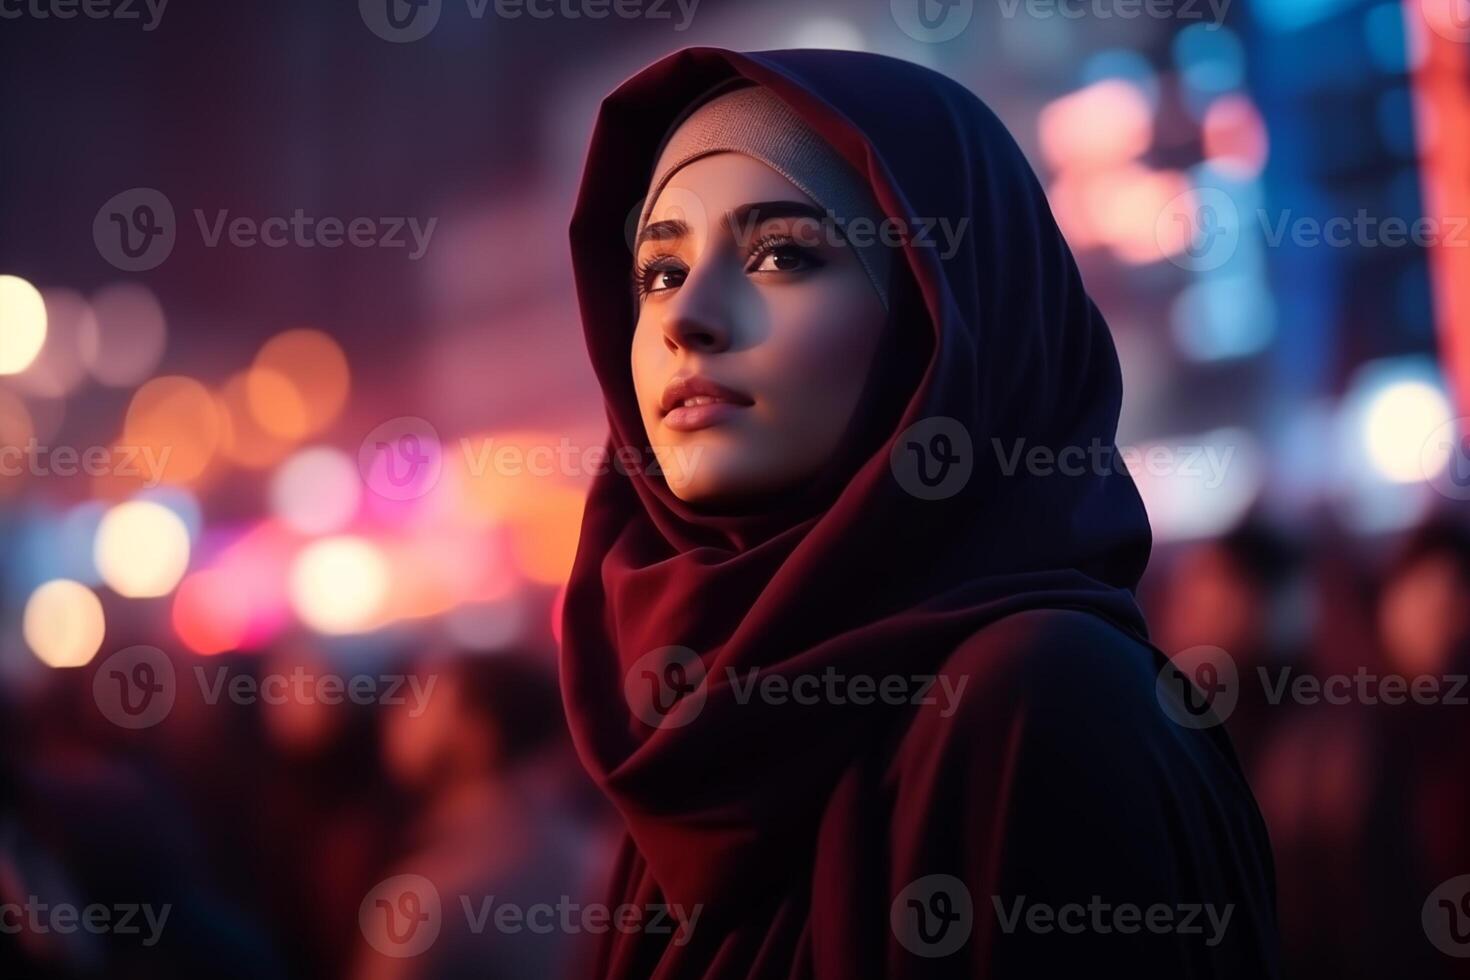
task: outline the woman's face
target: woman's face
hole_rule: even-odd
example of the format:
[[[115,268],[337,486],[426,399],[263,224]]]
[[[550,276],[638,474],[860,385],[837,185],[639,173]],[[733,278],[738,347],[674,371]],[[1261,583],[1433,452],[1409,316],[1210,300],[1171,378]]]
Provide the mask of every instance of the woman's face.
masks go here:
[[[727,504],[787,491],[814,476],[835,453],[865,381],[886,319],[884,308],[860,261],[813,200],[765,164],[743,154],[724,152],[700,158],[676,171],[660,193],[635,250],[634,277],[641,299],[631,352],[633,380],[646,433],[672,492],[690,503]],[[723,387],[718,403],[669,409],[670,399],[685,401],[666,388],[679,379],[703,379]]]

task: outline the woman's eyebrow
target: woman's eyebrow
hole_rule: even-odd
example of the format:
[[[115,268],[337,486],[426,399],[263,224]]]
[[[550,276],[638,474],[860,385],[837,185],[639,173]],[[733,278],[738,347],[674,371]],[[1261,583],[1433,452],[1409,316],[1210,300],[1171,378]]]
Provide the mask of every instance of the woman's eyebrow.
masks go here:
[[[822,210],[806,202],[786,200],[774,200],[747,203],[736,207],[726,213],[728,226],[735,230],[752,228],[764,221],[779,218],[809,218],[821,220],[826,216]],[[689,224],[682,219],[668,219],[650,223],[643,228],[634,243],[635,252],[647,241],[667,241],[682,238],[689,234]]]
[[[732,209],[727,213],[726,218],[732,228],[741,225],[750,228],[766,220],[778,218],[810,218],[821,220],[826,217],[825,212],[811,204],[804,202],[785,200],[768,201],[748,203]]]
[[[689,232],[689,227],[686,221],[678,219],[668,219],[647,224],[638,235],[634,245],[634,252],[646,241],[663,241],[679,239],[686,236]]]

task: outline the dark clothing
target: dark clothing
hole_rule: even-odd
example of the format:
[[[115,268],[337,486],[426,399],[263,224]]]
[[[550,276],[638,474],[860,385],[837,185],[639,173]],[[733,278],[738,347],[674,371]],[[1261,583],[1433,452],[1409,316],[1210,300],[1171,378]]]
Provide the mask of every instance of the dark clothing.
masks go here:
[[[1132,594],[1151,547],[1147,516],[1114,444],[1122,382],[1108,327],[1088,296],[1034,174],[1002,124],[970,91],[937,73],[888,57],[837,51],[736,52],[697,47],[668,56],[627,81],[602,104],[571,229],[573,263],[589,350],[607,403],[610,454],[651,455],[631,380],[626,217],[640,198],[665,129],[692,100],[738,75],[772,89],[869,181],[878,202],[906,233],[895,267],[886,333],[858,411],[830,464],[797,494],[746,513],[710,513],[679,500],[655,471],[612,466],[594,480],[563,611],[562,681],[577,751],[630,830],[610,901],[675,906],[692,925],[681,944],[649,927],[607,932],[599,973],[612,977],[1040,976],[1056,966],[1128,967],[1141,976],[1266,978],[1277,974],[1270,855],[1256,808],[1222,732],[1175,726],[1153,692],[1161,665]],[[1211,904],[1232,916],[1215,945],[1177,930],[1046,932],[1037,917],[1095,900],[1110,907]],[[875,695],[875,688],[926,698],[925,676],[966,685],[948,706]],[[937,248],[936,221],[963,227],[953,250]]]

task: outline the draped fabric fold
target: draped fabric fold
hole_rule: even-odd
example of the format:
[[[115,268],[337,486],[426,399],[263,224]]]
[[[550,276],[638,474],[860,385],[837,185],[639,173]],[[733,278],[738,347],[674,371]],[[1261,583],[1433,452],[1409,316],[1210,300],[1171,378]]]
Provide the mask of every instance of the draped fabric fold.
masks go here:
[[[809,50],[743,53],[692,47],[666,57],[627,80],[602,102],[571,227],[572,262],[588,347],[607,404],[609,454],[651,454],[635,400],[628,360],[635,313],[628,302],[629,228],[668,126],[698,95],[738,75],[772,89],[867,178],[887,216],[905,233],[886,333],[859,411],[830,466],[798,494],[752,513],[709,513],[678,500],[656,472],[611,468],[594,478],[564,607],[562,670],[566,702],[578,753],[617,807],[668,900],[733,914],[797,870],[787,856],[810,848],[817,818],[853,755],[893,725],[895,713],[847,704],[764,704],[741,696],[735,680],[751,672],[790,678],[836,670],[846,676],[933,672],[966,637],[1001,616],[1034,607],[1088,610],[1142,640],[1147,634],[1132,593],[1150,552],[1150,530],[1139,496],[1113,445],[1122,384],[1109,329],[1090,299],[1028,162],[998,119],[968,89],[921,66],[872,54]],[[951,456],[968,440],[964,486],[939,500],[920,497],[901,478],[906,451],[904,430],[919,424],[949,426]],[[679,677],[698,675],[698,710],[676,724],[641,710],[628,675],[646,673],[655,695],[668,647],[686,651]],[[1029,465],[1026,455],[1039,447],[1071,465]]]

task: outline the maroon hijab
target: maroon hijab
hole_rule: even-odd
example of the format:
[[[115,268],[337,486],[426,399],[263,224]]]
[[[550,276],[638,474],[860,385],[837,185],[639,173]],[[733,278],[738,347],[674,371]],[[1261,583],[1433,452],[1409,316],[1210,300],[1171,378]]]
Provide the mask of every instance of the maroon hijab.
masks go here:
[[[883,210],[916,230],[937,219],[968,223],[952,256],[936,231],[898,254],[888,329],[863,405],[832,465],[800,494],[751,514],[707,514],[678,500],[657,473],[613,467],[593,481],[564,607],[562,677],[572,732],[582,760],[623,816],[635,845],[669,903],[704,906],[706,922],[781,887],[781,879],[808,868],[816,823],[845,767],[903,720],[900,707],[742,702],[729,676],[821,674],[830,668],[848,676],[935,672],[964,639],[1004,615],[1033,608],[1087,610],[1141,640],[1147,634],[1132,593],[1150,552],[1149,524],[1131,478],[1114,462],[1121,378],[1108,327],[1090,299],[1029,164],[998,118],[961,84],[914,64],[871,54],[818,50],[743,53],[699,46],[667,56],[626,81],[602,102],[570,231],[573,263],[586,340],[607,406],[610,457],[651,459],[630,373],[629,226],[667,129],[693,99],[737,75],[772,89],[868,179]],[[969,475],[953,493],[927,494],[905,467],[926,453],[943,454]],[[1085,473],[1010,466],[1014,452],[1038,447],[1088,452]]]

